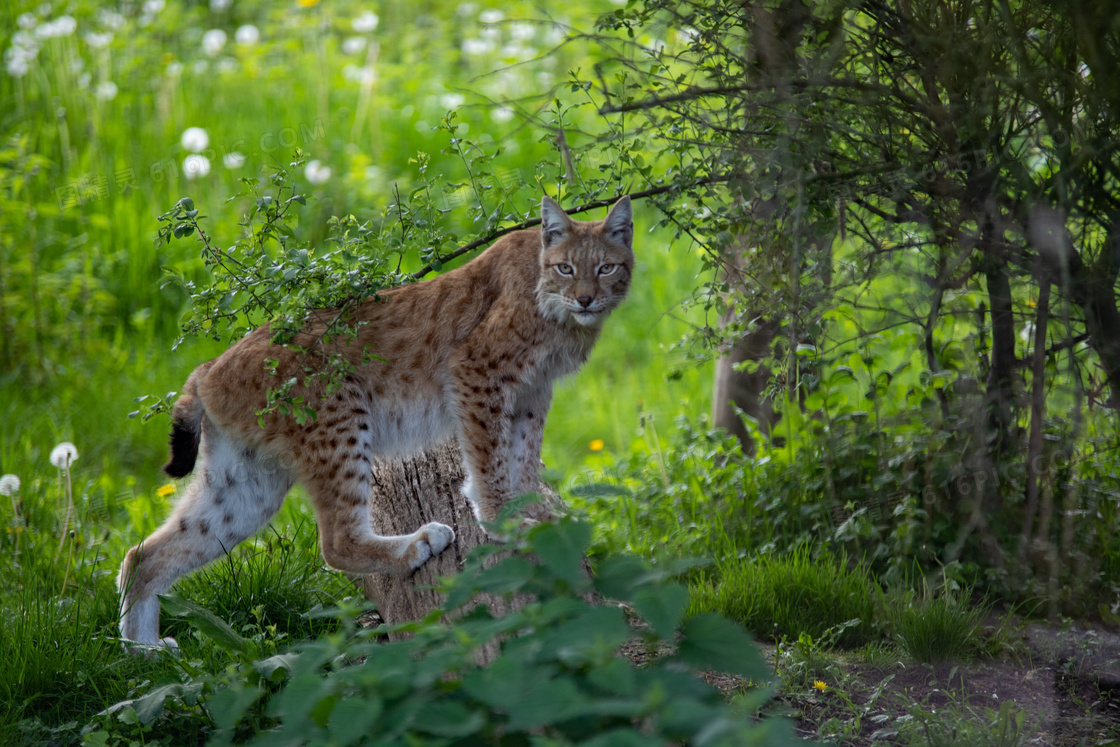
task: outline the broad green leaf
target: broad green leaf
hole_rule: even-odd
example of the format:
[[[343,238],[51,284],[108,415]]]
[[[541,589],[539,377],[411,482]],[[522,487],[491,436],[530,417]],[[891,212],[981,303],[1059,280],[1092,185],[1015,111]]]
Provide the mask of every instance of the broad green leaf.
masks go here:
[[[755,682],[769,681],[772,677],[769,667],[758,650],[754,641],[740,626],[721,616],[710,614],[702,614],[688,618],[682,627],[683,638],[679,645],[677,658],[697,669],[711,669],[745,677]]]
[[[464,737],[479,731],[487,721],[480,712],[470,710],[461,703],[450,701],[431,701],[423,705],[417,714],[415,722],[417,731],[444,737],[455,738]]]
[[[232,686],[215,692],[206,702],[206,708],[215,725],[222,729],[230,729],[234,728],[246,711],[261,695],[261,690],[254,686],[246,686],[241,683],[236,683]]]
[[[252,643],[238,634],[225,622],[203,607],[173,592],[159,597],[167,612],[184,620],[221,648],[232,653],[243,654],[251,649]]]
[[[336,705],[328,720],[328,730],[332,737],[342,746],[356,743],[369,734],[382,709],[381,700],[374,695],[346,697]]]
[[[689,594],[687,587],[677,583],[669,582],[658,588],[647,588],[639,590],[632,598],[631,603],[635,610],[652,626],[659,637],[668,640],[674,636],[688,606]]]
[[[537,554],[546,568],[573,587],[585,585],[587,580],[584,572],[583,561],[591,541],[592,531],[590,524],[564,519],[557,523],[546,525],[533,531],[530,540],[531,549]]]

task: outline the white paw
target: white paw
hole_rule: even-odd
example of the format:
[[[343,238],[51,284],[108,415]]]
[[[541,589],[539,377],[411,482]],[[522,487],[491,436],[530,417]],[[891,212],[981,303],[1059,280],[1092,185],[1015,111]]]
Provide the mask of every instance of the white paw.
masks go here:
[[[409,561],[409,569],[416,570],[429,560],[432,556],[431,548],[429,544],[426,540],[421,539],[414,542],[411,546],[411,551]]]
[[[162,653],[169,653],[175,655],[179,654],[179,648],[176,639],[169,637],[165,637],[160,639],[157,643],[143,643],[127,640],[122,640],[122,645],[126,653],[136,656],[142,656],[146,659],[154,659]]]
[[[420,532],[425,535],[433,555],[441,553],[455,540],[455,532],[449,527],[440,523],[432,522],[421,527]]]

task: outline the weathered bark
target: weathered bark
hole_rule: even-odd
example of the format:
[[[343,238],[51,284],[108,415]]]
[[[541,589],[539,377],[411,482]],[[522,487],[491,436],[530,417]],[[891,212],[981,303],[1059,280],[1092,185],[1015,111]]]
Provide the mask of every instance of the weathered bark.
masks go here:
[[[715,427],[723,428],[739,439],[744,453],[753,454],[756,446],[740,416],[739,410],[756,419],[763,434],[769,436],[779,416],[774,410],[772,401],[763,395],[771,377],[770,369],[761,365],[753,372],[735,370],[735,366],[746,361],[760,362],[770,355],[770,347],[777,330],[776,325],[768,321],[760,323],[756,331],[745,335],[734,344],[729,353],[717,360],[714,383],[712,420]],[[720,324],[727,324],[727,316]]]
[[[458,490],[465,478],[458,444],[453,442],[433,447],[426,452],[411,458],[386,461],[373,465],[374,487],[371,506],[375,528],[380,534],[405,534],[413,532],[422,524],[434,521],[448,525],[455,531],[456,539],[443,553],[426,563],[411,576],[405,577],[371,574],[363,577],[363,587],[366,597],[375,603],[385,624],[395,624],[420,619],[439,606],[443,597],[433,588],[441,578],[457,574],[464,566],[466,558],[472,549],[490,541],[478,524],[467,501]],[[487,595],[483,600],[495,616],[503,615],[523,605],[528,600],[515,598],[511,601]],[[552,488],[542,483],[539,489],[553,513],[560,515],[564,513],[563,503]],[[493,563],[503,555],[493,557]]]

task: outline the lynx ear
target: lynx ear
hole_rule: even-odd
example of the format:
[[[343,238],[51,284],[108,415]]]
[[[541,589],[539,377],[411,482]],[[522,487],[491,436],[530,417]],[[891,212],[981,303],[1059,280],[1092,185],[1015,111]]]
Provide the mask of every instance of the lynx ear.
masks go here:
[[[541,211],[541,227],[542,249],[547,249],[559,242],[567,235],[570,226],[571,220],[558,204],[546,195],[542,198]]]
[[[621,198],[612,208],[604,222],[604,229],[608,239],[632,249],[633,234],[634,232],[632,219],[631,198],[627,195]]]

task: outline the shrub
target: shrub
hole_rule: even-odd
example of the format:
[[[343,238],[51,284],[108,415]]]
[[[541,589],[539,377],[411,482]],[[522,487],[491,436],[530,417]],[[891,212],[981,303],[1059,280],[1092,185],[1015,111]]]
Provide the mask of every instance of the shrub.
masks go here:
[[[412,637],[387,643],[377,635],[389,629],[366,630],[355,625],[352,613],[338,613],[347,634],[326,636],[285,653],[258,660],[252,645],[211,617],[179,602],[179,610],[217,645],[229,651],[236,661],[220,676],[187,677],[117,706],[86,729],[86,739],[103,745],[191,714],[212,724],[209,741],[222,745],[254,736],[252,744],[533,744],[642,745],[672,741],[699,745],[798,744],[788,723],[771,717],[756,722],[752,716],[770,695],[771,672],[745,632],[726,619],[710,614],[687,615],[687,589],[671,580],[671,568],[654,571],[633,556],[612,556],[600,562],[593,582],[583,574],[582,559],[590,542],[591,527],[570,520],[535,528],[517,550],[485,569],[482,560],[503,548],[479,548],[465,571],[447,583],[445,607],[425,620],[391,628]],[[684,672],[713,668],[742,676],[754,683],[750,709],[731,709],[718,691]],[[652,647],[675,640],[675,652],[639,670],[617,656],[619,646],[639,635]],[[475,599],[480,592],[533,595],[533,601],[503,618],[495,618]],[[649,625],[638,633],[628,624],[621,606],[592,604],[586,599],[592,592],[625,602]],[[480,649],[497,640],[500,652],[487,668],[475,664]]]

